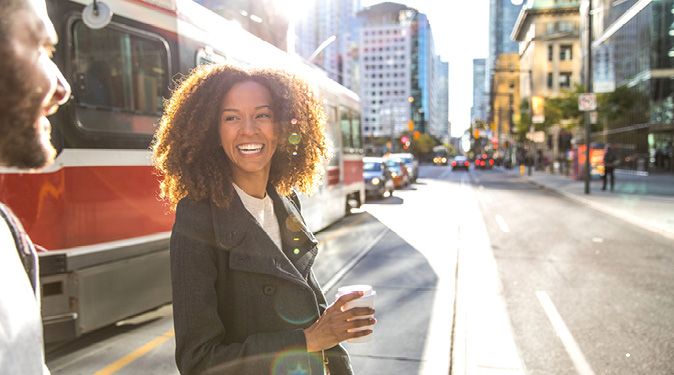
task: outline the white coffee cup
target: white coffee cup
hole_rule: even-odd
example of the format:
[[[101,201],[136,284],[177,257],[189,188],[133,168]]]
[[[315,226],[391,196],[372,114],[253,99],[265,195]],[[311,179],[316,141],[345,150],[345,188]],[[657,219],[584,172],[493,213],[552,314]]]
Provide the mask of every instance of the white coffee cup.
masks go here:
[[[363,296],[354,300],[348,302],[343,306],[343,310],[345,311],[355,307],[367,307],[374,308],[374,302],[376,295],[376,293],[370,285],[350,285],[338,288],[335,299],[339,299],[343,295],[359,291],[363,291]],[[373,334],[348,340],[347,341],[351,343],[357,343],[368,342]],[[349,330],[349,332],[353,332],[372,329],[374,325],[369,325],[367,326],[361,327]],[[373,318],[374,315],[360,316],[359,319],[364,319]]]

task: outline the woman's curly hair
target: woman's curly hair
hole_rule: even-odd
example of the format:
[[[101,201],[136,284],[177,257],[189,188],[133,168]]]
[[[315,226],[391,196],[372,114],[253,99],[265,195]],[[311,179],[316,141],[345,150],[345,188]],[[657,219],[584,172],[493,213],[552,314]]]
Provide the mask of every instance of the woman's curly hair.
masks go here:
[[[328,155],[324,131],[325,115],[320,101],[304,81],[288,73],[273,69],[247,69],[231,65],[209,65],[195,68],[177,87],[168,101],[153,143],[153,157],[155,166],[161,177],[161,197],[168,200],[173,210],[181,199],[188,196],[195,200],[208,199],[218,207],[227,207],[233,190],[230,164],[220,143],[219,128],[223,98],[235,84],[246,81],[253,81],[266,87],[270,92],[275,123],[277,127],[278,145],[272,159],[269,181],[281,195],[289,195],[294,187],[303,192],[310,192],[316,179],[322,171],[322,163]]]

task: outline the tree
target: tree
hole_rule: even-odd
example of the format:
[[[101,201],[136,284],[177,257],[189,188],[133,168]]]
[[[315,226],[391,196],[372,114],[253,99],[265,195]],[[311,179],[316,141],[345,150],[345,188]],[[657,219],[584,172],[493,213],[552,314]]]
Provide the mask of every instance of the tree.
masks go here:
[[[432,153],[432,149],[438,144],[433,138],[432,136],[426,133],[422,133],[417,140],[414,141],[414,149],[420,154],[428,154]]]
[[[649,100],[648,96],[635,87],[619,86],[612,92],[598,95],[598,116],[602,124],[605,124],[608,129],[621,127],[630,124],[635,124],[644,123],[649,121]]]

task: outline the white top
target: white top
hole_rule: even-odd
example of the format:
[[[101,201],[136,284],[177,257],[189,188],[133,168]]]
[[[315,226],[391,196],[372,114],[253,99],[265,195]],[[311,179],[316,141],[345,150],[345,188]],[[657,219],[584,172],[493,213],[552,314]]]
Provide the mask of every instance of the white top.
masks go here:
[[[279,225],[274,210],[273,202],[267,193],[264,198],[260,199],[249,195],[235,184],[231,183],[239,196],[244,206],[247,210],[255,219],[261,227],[281,251],[282,249],[282,243]]]
[[[40,312],[40,306],[20,258],[12,234],[5,220],[0,216],[0,282],[2,286],[0,290],[0,374],[50,374],[44,363],[42,322]]]

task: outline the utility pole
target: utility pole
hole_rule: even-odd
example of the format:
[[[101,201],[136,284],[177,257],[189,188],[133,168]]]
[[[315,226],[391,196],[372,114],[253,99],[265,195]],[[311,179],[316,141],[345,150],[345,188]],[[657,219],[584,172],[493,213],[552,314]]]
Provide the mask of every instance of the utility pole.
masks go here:
[[[592,0],[587,0],[588,5],[587,10],[587,48],[586,46],[587,60],[586,85],[588,94],[593,92],[592,77]],[[591,132],[591,120],[590,111],[585,111],[585,141],[586,139],[585,162],[584,191],[586,195],[590,195],[590,190],[591,166],[590,162]]]

